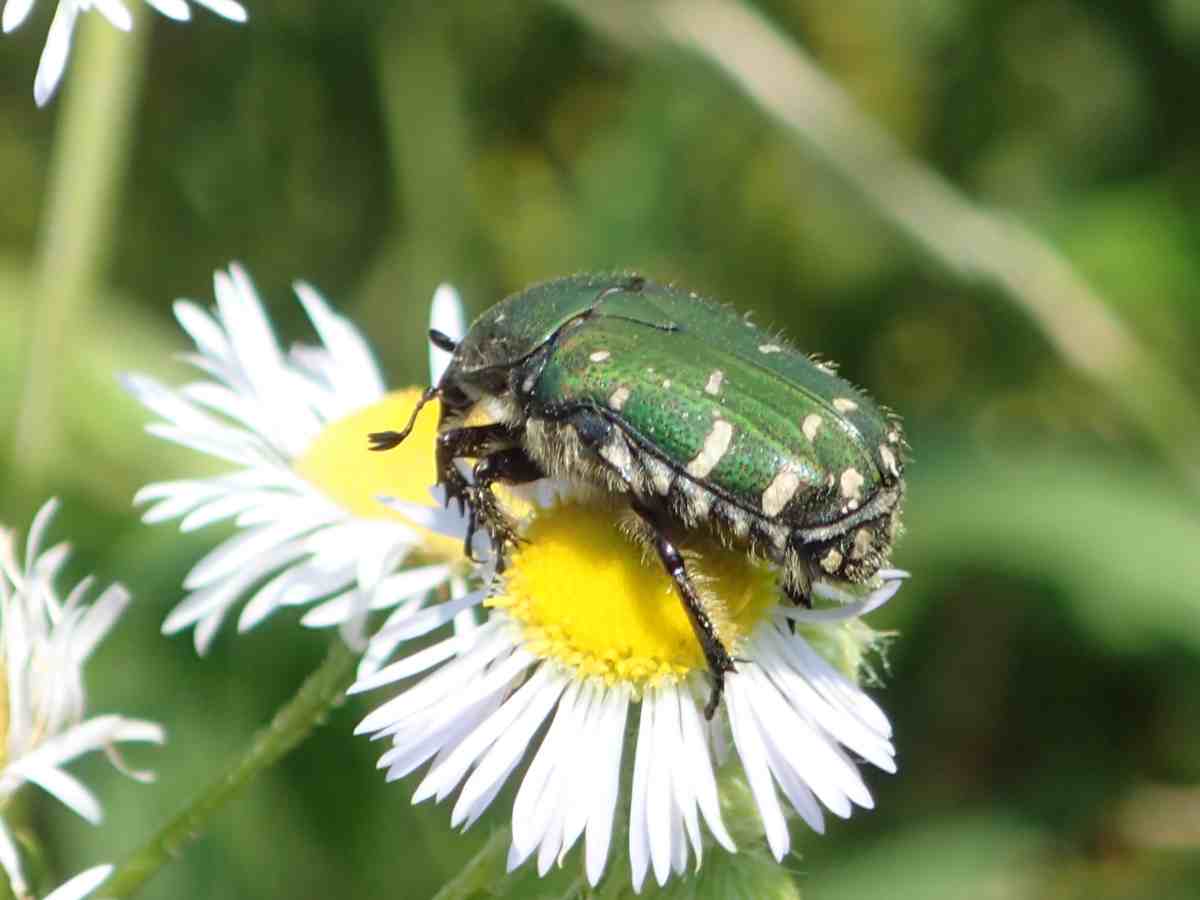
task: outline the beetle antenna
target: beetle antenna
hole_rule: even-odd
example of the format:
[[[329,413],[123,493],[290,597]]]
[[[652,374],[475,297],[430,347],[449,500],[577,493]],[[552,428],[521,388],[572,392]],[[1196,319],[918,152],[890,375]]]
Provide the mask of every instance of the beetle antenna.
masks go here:
[[[457,349],[458,343],[441,331],[434,329],[430,329],[429,334],[429,339],[433,345],[447,353],[454,353]]]
[[[440,394],[440,387],[429,387],[423,392],[414,409],[407,424],[401,432],[387,431],[370,433],[368,437],[370,442],[370,451],[383,451],[392,449],[399,445],[409,436],[413,429],[418,416],[425,405]]]

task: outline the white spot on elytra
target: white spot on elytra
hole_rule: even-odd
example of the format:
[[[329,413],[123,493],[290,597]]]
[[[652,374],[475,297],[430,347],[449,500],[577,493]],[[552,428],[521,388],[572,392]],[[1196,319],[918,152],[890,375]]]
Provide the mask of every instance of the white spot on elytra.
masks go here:
[[[663,382],[663,389],[670,389],[672,382],[670,379],[665,379]]]
[[[611,357],[611,353],[606,350],[601,350],[592,353],[589,357],[590,360],[595,363],[600,363],[606,361]]]
[[[773,517],[779,514],[793,497],[800,485],[800,479],[799,474],[785,464],[778,472],[762,496],[761,504],[764,514],[769,517]]]
[[[863,559],[867,554],[871,547],[873,538],[871,532],[865,528],[861,528],[856,531],[850,553],[851,559],[858,560]]]
[[[833,399],[832,403],[835,409],[842,413],[853,411],[858,408],[858,404],[854,401],[847,398],[839,398],[841,397]]]
[[[807,415],[802,423],[802,430],[805,436],[810,442],[814,441],[819,429],[823,422],[822,416],[814,414]]]
[[[864,482],[864,478],[855,468],[851,467],[843,471],[840,477],[840,485],[842,494],[848,499],[857,501],[861,499],[861,489]]]
[[[609,407],[615,411],[620,411],[623,407],[630,396],[630,390],[626,387],[620,385],[609,398],[608,403]]]
[[[783,351],[783,347],[776,344],[765,344],[759,346],[759,352],[765,354],[779,353]]]
[[[632,462],[628,446],[623,438],[618,434],[614,434],[612,439],[599,450],[600,455],[616,469],[628,483],[632,477]]]
[[[724,378],[724,373],[720,370],[714,370],[710,375],[704,389],[706,393],[714,396],[718,395]]]
[[[843,559],[842,554],[836,549],[830,549],[824,557],[819,561],[822,567],[828,574],[834,574],[838,571]]]
[[[666,495],[670,490],[673,480],[673,473],[669,466],[647,454],[642,458],[642,464],[648,473],[652,484],[656,492],[661,495]]]
[[[732,441],[733,433],[733,426],[725,420],[719,419],[713,423],[712,428],[706,437],[703,446],[698,454],[686,467],[688,474],[695,478],[704,478],[715,468],[728,450]]]

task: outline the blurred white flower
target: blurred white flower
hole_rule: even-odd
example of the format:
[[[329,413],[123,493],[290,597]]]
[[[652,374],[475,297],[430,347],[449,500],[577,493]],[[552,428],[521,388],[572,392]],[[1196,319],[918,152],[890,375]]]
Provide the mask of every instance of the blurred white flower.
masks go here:
[[[109,714],[83,720],[86,702],[82,666],[125,609],[130,597],[122,586],[113,584],[90,604],[84,601],[94,579],[86,577],[61,601],[53,583],[70,550],[64,543],[42,550],[45,533],[58,505],[52,500],[40,509],[31,527],[23,560],[19,559],[14,534],[0,529],[0,740],[0,810],[23,784],[35,783],[94,825],[102,819],[100,803],[88,788],[62,768],[67,762],[94,750],[104,750],[121,770],[140,780],[149,780],[150,775],[125,769],[116,754],[115,744],[124,741],[163,743],[164,731],[156,723]],[[0,816],[0,860],[18,897],[26,890],[17,848],[6,825]]]
[[[188,595],[168,616],[162,629],[171,634],[193,626],[195,647],[203,654],[232,606],[247,598],[238,620],[239,630],[248,630],[281,607],[314,604],[301,621],[311,627],[342,625],[351,644],[362,643],[358,629],[367,610],[393,609],[389,623],[416,613],[431,592],[448,585],[453,593],[465,593],[462,576],[469,573],[460,536],[453,539],[425,530],[378,501],[379,495],[393,495],[418,505],[431,504],[437,403],[429,404],[408,441],[392,452],[371,452],[367,434],[404,425],[422,392],[415,388],[388,393],[368,345],[352,323],[335,313],[312,287],[299,282],[294,289],[323,343],[282,352],[248,275],[237,265],[214,276],[216,308],[210,313],[187,301],[176,302],[175,315],[197,347],[186,359],[210,377],[173,390],[146,376],[128,374],[123,380],[128,390],[163,420],[147,426],[149,432],[229,463],[232,471],[214,476],[151,484],[139,491],[134,502],[152,504],[143,517],[148,524],[182,517],[180,529],[187,532],[221,520],[232,520],[240,529],[197,563],[184,580]],[[453,288],[443,285],[435,294],[431,316],[435,326],[461,337],[462,307]],[[424,564],[400,571],[399,565],[415,552]],[[444,360],[434,358],[433,380],[439,379]]]
[[[56,89],[67,64],[78,16],[94,8],[113,26],[126,32],[133,27],[132,16],[121,0],[58,0],[35,77],[34,90],[35,101],[40,107],[48,101]],[[3,33],[9,33],[25,22],[35,4],[35,0],[6,0],[0,20]],[[192,0],[197,4],[226,19],[237,22],[245,22],[247,18],[246,10],[234,0]],[[147,4],[165,16],[180,21],[188,21],[192,15],[188,0],[144,0]]]
[[[629,853],[635,891],[651,869],[660,885],[700,860],[706,840],[699,823],[728,852],[737,849],[722,817],[715,768],[734,752],[748,784],[771,851],[779,861],[790,851],[789,833],[778,792],[816,832],[824,829],[822,807],[841,817],[874,804],[854,757],[888,772],[896,771],[889,719],[855,683],[862,657],[877,637],[859,618],[893,597],[906,573],[886,569],[862,595],[823,582],[813,586],[817,595],[836,605],[811,611],[782,604],[773,573],[742,554],[698,538],[687,550],[690,570],[723,641],[737,661],[737,671],[726,676],[725,703],[711,723],[702,714],[710,691],[706,664],[668,575],[614,525],[613,508],[603,503],[554,500],[547,489],[523,536],[493,586],[426,609],[390,630],[404,640],[426,636],[475,605],[492,607],[489,620],[472,633],[456,633],[361,678],[352,693],[414,678],[418,679],[364,718],[357,731],[391,741],[379,764],[393,781],[431,763],[412,801],[457,795],[450,824],[469,828],[493,802],[512,773],[530,758],[514,797],[510,870],[535,855],[542,875],[584,838],[584,870],[593,887],[605,871],[622,787],[629,789]],[[623,778],[622,760],[631,707],[637,711],[632,779]],[[437,511],[428,511],[424,524],[437,528]]]

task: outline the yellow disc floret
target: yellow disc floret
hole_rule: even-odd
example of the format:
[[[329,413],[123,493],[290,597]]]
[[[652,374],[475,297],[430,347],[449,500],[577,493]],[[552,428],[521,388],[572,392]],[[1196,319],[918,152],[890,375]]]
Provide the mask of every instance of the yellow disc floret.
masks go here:
[[[378,500],[379,496],[392,496],[415,504],[434,506],[430,490],[436,481],[435,444],[439,416],[437,401],[428,404],[418,417],[410,436],[396,448],[384,452],[370,451],[368,437],[370,433],[397,429],[407,422],[421,394],[418,388],[394,391],[377,403],[330,423],[297,460],[294,466],[297,473],[318,487],[354,515],[364,518],[395,519],[411,526],[407,519]],[[454,561],[462,559],[462,542],[424,531],[423,550],[431,556]]]
[[[705,660],[672,581],[653,552],[648,552],[621,529],[620,511],[605,503],[571,503],[535,513],[523,535],[526,540],[511,551],[502,590],[487,603],[506,610],[523,628],[527,648],[540,657],[553,658],[583,674],[641,686],[677,679],[705,668]],[[683,544],[690,574],[727,649],[735,656],[739,644],[777,602],[778,589],[772,573],[746,556],[701,536]]]

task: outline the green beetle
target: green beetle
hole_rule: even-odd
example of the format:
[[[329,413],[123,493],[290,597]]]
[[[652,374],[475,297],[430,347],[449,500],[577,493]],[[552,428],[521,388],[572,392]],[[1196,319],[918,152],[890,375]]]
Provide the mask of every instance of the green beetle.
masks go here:
[[[701,528],[780,566],[782,589],[794,601],[808,606],[815,577],[864,582],[886,564],[899,522],[906,446],[897,420],[836,374],[731,310],[686,291],[631,275],[579,275],[543,283],[509,297],[482,315],[459,344],[434,331],[431,342],[454,355],[440,382],[425,392],[421,405],[438,396],[442,405],[437,448],[438,481],[469,515],[470,532],[480,525],[489,532],[500,556],[516,534],[491,490],[492,483],[527,483],[547,476],[598,487],[627,497],[678,590],[713,677],[713,691],[705,714],[712,716],[733,663],[707,615],[671,535]],[[407,438],[412,422],[402,431],[371,434],[373,449],[386,450]],[[464,457],[476,461],[469,481],[455,463]]]

